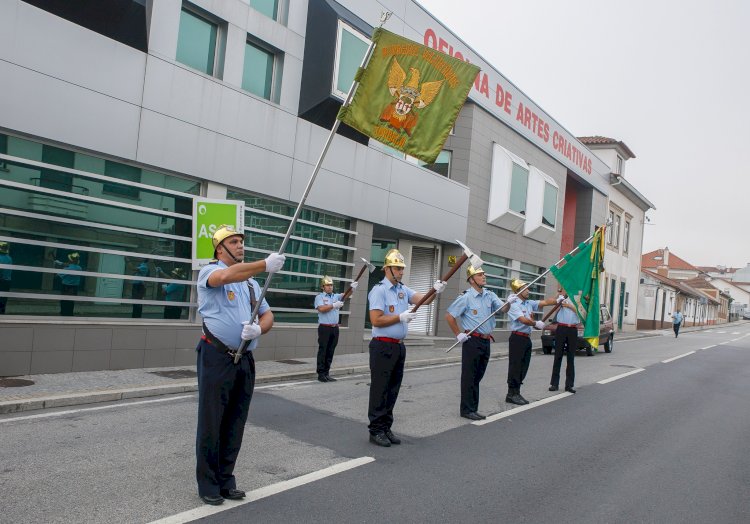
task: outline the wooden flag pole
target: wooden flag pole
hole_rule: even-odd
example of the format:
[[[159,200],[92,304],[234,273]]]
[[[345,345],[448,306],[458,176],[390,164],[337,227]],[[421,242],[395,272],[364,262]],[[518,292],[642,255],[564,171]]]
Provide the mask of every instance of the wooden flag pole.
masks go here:
[[[279,254],[283,254],[302,210],[304,204],[311,190],[313,184],[320,170],[323,161],[332,142],[341,121],[337,118],[334,123],[328,136],[301,198],[298,204],[285,236],[278,251]],[[254,322],[258,315],[260,307],[269,287],[273,273],[269,273],[265,281],[263,288],[255,306],[251,314],[250,323]],[[344,107],[349,106],[359,84],[356,75],[355,77],[343,105]],[[359,68],[362,69],[366,67],[374,51],[375,43],[371,42]],[[235,354],[234,363],[238,363],[251,341],[244,341],[242,345]],[[392,12],[382,12],[380,20],[380,28],[390,17]]]

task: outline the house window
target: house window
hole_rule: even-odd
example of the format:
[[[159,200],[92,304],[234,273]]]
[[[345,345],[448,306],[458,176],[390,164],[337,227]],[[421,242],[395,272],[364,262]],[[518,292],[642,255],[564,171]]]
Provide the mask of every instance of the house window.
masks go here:
[[[418,165],[448,178],[449,178],[450,172],[451,157],[452,155],[451,151],[446,150],[442,150],[439,154],[436,160],[432,163],[428,164],[422,161],[418,161]]]
[[[615,249],[619,247],[619,238],[621,218],[620,215],[615,215],[614,220],[612,235],[612,245]]]
[[[622,175],[623,171],[623,162],[624,164],[623,158],[618,155],[616,159],[616,165],[615,170],[616,168],[615,174],[620,175]]]
[[[624,224],[623,239],[623,253],[628,254],[629,244],[630,223],[631,222],[626,220]]]
[[[545,181],[543,210],[542,215],[542,223],[554,229],[556,221],[557,204],[558,196],[558,188]]]
[[[271,97],[273,80],[275,54],[251,42],[246,42],[242,84],[243,89],[270,101]]]
[[[183,7],[180,18],[176,60],[192,68],[212,76],[215,74],[218,25]]]
[[[342,99],[345,99],[349,91],[356,73],[369,47],[370,41],[350,26],[339,20],[338,25],[337,43],[334,67],[334,73],[332,94]]]
[[[526,201],[528,185],[528,177],[529,173],[528,169],[517,164],[513,163],[511,175],[511,182],[509,206],[510,210],[522,215],[526,215]]]
[[[268,17],[274,20],[278,20],[278,14],[279,0],[250,0],[250,6],[254,9]]]
[[[608,218],[609,227],[607,227],[606,232],[606,242],[608,245],[612,245],[613,241],[614,215],[615,217],[614,211],[610,210]]]

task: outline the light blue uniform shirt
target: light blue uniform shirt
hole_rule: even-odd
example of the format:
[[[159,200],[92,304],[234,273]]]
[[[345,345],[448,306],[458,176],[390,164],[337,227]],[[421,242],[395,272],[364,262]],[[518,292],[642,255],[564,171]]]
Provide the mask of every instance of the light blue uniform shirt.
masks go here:
[[[197,283],[198,297],[198,310],[210,332],[228,347],[232,349],[238,349],[241,345],[242,322],[250,320],[252,310],[247,281],[252,285],[255,297],[259,297],[261,292],[260,287],[256,281],[252,279],[245,281],[227,284],[214,288],[208,286],[208,279],[211,273],[220,269],[227,269],[227,265],[220,261],[214,264],[209,264],[200,270]],[[264,298],[259,311],[259,317],[271,309]],[[256,348],[258,341],[256,337],[248,347],[248,351]]]
[[[79,286],[80,284],[81,277],[77,275],[73,275],[64,273],[60,273],[61,283],[68,286]],[[70,263],[62,269],[68,271],[83,271],[80,265]]]
[[[320,306],[331,305],[336,301],[340,301],[343,294],[329,294],[322,292],[315,297],[314,306],[316,309]],[[340,315],[338,309],[334,309],[323,313],[318,311],[319,324],[338,324]]]
[[[502,307],[504,303],[494,292],[484,289],[478,292],[472,288],[468,288],[465,292],[458,296],[448,308],[447,312],[456,319],[462,329],[469,331],[477,328],[475,332],[485,335],[492,334],[496,324],[495,316],[490,317],[487,321],[480,325],[481,322],[485,319],[494,311]]]
[[[148,277],[150,272],[148,265],[144,262],[141,262],[137,267],[135,273],[136,276]],[[132,284],[139,284],[141,285],[145,283],[140,280],[133,280]]]
[[[519,300],[512,304],[508,312],[508,316],[511,320],[510,327],[511,331],[515,331],[530,334],[532,330],[532,327],[522,323],[517,320],[522,317],[526,317],[533,320],[534,318],[531,312],[539,311],[539,300],[527,300],[523,302]]]
[[[0,280],[5,280],[10,282],[12,274],[12,269],[0,269]],[[5,254],[0,254],[0,264],[12,265],[13,263],[12,259],[9,255]]]
[[[682,322],[683,320],[683,315],[680,313],[678,312],[673,315],[673,324],[678,324]]]
[[[173,301],[178,302],[184,300],[185,288],[185,284],[170,283],[164,287],[166,301]]]
[[[416,292],[403,284],[392,285],[388,279],[385,278],[373,288],[368,295],[370,310],[380,310],[386,315],[397,315],[408,310],[412,296]],[[384,327],[372,327],[372,337],[385,337],[402,340],[406,337],[408,330],[408,324],[404,322],[398,323]]]
[[[576,325],[581,322],[576,312],[570,309],[561,306],[557,313],[557,317],[556,318],[558,323],[561,323],[573,325]],[[569,299],[565,299],[564,304],[573,304]]]

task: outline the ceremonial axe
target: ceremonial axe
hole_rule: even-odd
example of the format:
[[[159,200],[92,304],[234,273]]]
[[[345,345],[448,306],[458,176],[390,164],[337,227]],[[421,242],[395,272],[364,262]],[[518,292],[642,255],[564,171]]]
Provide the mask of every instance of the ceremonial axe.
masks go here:
[[[370,274],[377,268],[372,263],[363,258],[361,258],[365,265],[361,268],[358,274],[354,280],[354,282],[358,282],[364,273],[365,269],[368,269]],[[352,289],[351,284],[348,289],[345,291],[340,300],[343,303],[349,295],[353,292],[353,287]]]
[[[461,242],[456,239],[456,243],[463,249],[463,254],[446,274],[442,276],[440,280],[447,282],[466,260],[469,260],[471,265],[475,268],[481,267],[483,263],[482,259]],[[437,292],[432,287],[411,310],[411,312],[416,312],[419,307]]]

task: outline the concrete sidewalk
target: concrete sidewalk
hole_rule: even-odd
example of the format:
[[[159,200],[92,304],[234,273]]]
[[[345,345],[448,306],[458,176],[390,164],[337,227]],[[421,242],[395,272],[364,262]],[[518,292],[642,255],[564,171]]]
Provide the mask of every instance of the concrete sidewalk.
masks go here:
[[[0,414],[79,405],[197,391],[195,366],[180,367],[119,370],[36,375],[0,378]],[[256,384],[284,381],[317,379],[316,359],[312,357],[280,361],[256,360]],[[406,342],[407,350],[406,367],[416,367],[461,362],[461,353],[459,347],[448,353],[444,352],[456,339],[450,338],[432,337],[432,344]],[[339,377],[352,374],[369,373],[369,353],[336,355],[333,362],[332,375]],[[507,332],[499,332],[496,343],[492,344],[492,359],[507,356]],[[616,341],[652,336],[661,336],[672,330],[625,332],[616,334]],[[541,344],[538,335],[533,342],[535,351],[541,351]],[[701,328],[684,328],[688,331]]]

